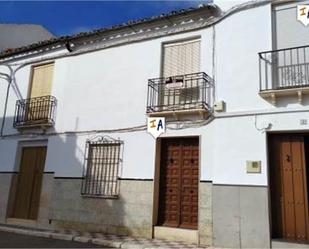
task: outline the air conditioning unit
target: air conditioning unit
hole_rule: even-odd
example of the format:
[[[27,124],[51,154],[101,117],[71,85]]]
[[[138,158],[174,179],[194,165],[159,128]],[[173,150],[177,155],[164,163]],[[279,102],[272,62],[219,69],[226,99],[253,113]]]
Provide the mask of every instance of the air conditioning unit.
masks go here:
[[[200,89],[197,85],[197,87],[192,87],[184,88],[180,89],[179,96],[180,94],[180,100],[186,102],[190,101],[195,102],[199,100],[200,98]]]
[[[184,77],[182,76],[173,76],[165,78],[165,80],[166,88],[171,89],[179,89],[184,87]]]

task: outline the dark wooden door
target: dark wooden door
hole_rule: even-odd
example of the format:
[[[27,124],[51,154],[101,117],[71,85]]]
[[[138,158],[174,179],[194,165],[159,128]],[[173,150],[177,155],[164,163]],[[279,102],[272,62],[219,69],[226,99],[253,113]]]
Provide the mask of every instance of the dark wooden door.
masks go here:
[[[198,193],[199,171],[199,145],[198,138],[177,138],[173,139],[163,139],[161,146],[161,157],[160,180],[160,191],[158,224],[164,226],[178,227],[185,228],[196,229],[198,222]]]
[[[20,166],[20,170],[18,176],[18,182],[13,215],[14,218],[29,219],[37,219],[40,197],[42,181],[46,155],[46,147],[24,147],[22,150],[22,154]]]
[[[289,240],[302,241],[308,241],[309,237],[308,226],[308,206],[307,185],[305,152],[304,139],[302,135],[274,135],[270,137],[269,149],[270,167],[270,186],[271,196],[272,218],[272,234],[274,238],[281,238]]]

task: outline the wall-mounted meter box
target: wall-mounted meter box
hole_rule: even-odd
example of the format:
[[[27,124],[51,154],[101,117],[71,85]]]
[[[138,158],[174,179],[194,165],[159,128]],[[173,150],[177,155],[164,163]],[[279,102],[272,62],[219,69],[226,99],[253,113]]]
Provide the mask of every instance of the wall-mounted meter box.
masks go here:
[[[225,111],[225,102],[221,100],[220,101],[216,101],[214,104],[214,110],[217,112],[221,112]]]
[[[246,161],[246,172],[249,173],[261,173],[261,161]]]

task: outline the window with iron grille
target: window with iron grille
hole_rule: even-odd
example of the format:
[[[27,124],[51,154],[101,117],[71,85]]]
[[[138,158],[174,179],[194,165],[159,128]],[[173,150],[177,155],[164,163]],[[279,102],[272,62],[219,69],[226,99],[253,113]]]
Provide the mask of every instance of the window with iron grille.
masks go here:
[[[86,153],[85,164],[82,183],[82,189],[81,193],[86,196],[109,197],[117,197],[119,193],[119,181],[121,161],[123,142],[120,140],[102,138],[97,141],[86,141]]]

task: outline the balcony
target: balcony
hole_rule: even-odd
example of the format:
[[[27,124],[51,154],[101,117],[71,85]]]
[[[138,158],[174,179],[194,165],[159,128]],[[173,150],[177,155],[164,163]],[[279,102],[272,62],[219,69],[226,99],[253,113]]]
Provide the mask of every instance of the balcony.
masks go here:
[[[304,95],[309,93],[309,45],[307,46],[296,47],[263,52],[259,53],[260,88],[260,94],[263,98],[270,99],[273,104],[276,104],[277,97],[286,96],[296,96],[301,104]]]
[[[196,73],[162,78],[148,79],[148,86],[147,111],[148,116],[163,116],[185,114],[191,114],[198,113],[203,114],[208,112],[211,107],[213,96],[213,84],[211,79],[205,72]]]
[[[13,126],[18,129],[27,128],[48,128],[54,126],[55,122],[55,114],[56,110],[57,102],[56,98],[52,96],[41,96],[43,97],[38,97],[26,99],[19,100],[16,102],[16,106],[14,119]]]

